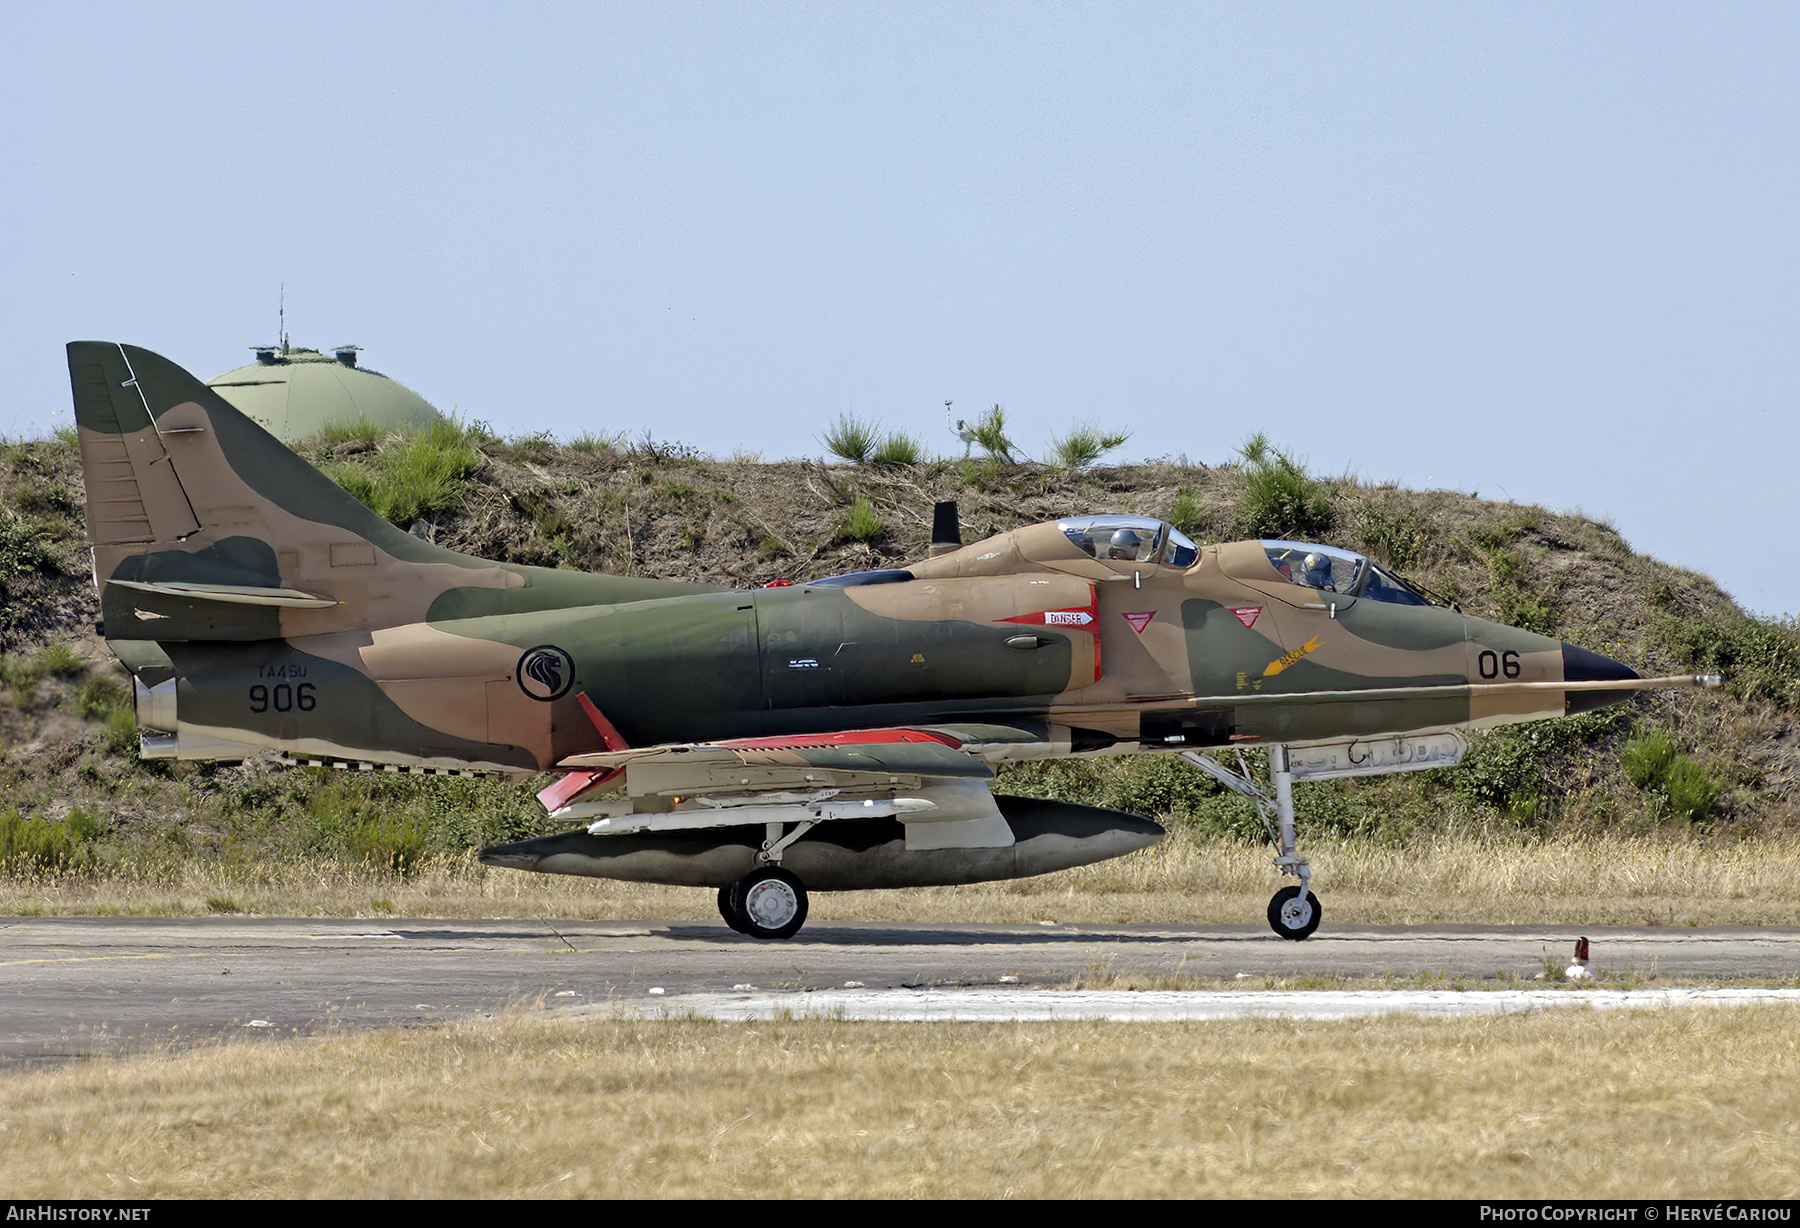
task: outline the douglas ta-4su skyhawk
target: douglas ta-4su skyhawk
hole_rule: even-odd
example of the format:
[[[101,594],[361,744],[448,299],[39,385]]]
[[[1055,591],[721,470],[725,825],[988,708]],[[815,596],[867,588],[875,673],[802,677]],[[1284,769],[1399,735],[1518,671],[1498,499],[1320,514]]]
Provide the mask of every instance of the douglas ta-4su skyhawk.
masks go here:
[[[443,550],[385,522],[168,359],[128,345],[77,341],[68,351],[104,637],[133,676],[144,756],[230,760],[273,750],[293,760],[433,771],[560,772],[538,797],[574,830],[483,849],[488,865],[716,889],[725,922],[754,938],[789,938],[805,923],[809,890],[889,888],[1021,878],[1113,857],[1153,844],[1164,832],[1150,820],[1101,808],[991,793],[994,764],[1071,755],[1176,753],[1252,800],[1263,815],[1281,872],[1299,879],[1274,895],[1267,917],[1282,938],[1309,937],[1322,914],[1295,842],[1294,780],[1440,766],[1460,759],[1464,731],[1588,710],[1646,688],[1713,684],[1707,676],[1644,678],[1618,662],[1556,639],[1462,615],[1361,555],[1320,545],[1258,540],[1201,546],[1158,519],[1083,514],[960,545],[952,505],[941,505],[932,555],[912,566],[750,590],[508,565]],[[1242,751],[1266,749],[1267,771],[1253,773]]]

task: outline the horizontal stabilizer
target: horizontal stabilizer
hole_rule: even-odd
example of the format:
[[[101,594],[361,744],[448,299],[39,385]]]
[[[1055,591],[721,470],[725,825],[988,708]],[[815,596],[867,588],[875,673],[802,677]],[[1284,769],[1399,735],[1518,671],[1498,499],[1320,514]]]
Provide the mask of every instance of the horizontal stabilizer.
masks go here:
[[[175,582],[145,582],[114,578],[111,583],[120,587],[150,593],[157,593],[188,599],[242,605],[269,606],[306,609],[330,608],[340,603],[334,599],[294,589],[249,586],[209,585]]]

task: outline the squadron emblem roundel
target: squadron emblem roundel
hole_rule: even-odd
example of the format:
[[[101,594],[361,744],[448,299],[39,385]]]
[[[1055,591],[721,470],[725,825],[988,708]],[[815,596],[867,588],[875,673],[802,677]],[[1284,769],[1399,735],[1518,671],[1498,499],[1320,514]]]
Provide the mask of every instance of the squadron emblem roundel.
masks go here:
[[[521,690],[532,699],[546,702],[555,700],[566,694],[574,684],[574,662],[566,651],[551,645],[542,645],[527,650],[518,661],[515,672],[516,680]]]

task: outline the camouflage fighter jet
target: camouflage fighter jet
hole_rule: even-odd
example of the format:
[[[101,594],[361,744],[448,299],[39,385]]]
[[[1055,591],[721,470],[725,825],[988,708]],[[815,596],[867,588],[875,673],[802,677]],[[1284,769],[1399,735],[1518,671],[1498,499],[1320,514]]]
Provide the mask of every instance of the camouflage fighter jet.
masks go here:
[[[1359,554],[1307,543],[1248,541],[1202,546],[1155,518],[1080,515],[958,545],[953,505],[941,505],[932,556],[912,566],[748,591],[520,566],[457,555],[389,525],[168,359],[128,345],[77,341],[67,347],[105,638],[133,676],[144,756],[233,760],[273,750],[291,760],[428,771],[561,772],[538,797],[574,830],[482,850],[492,866],[716,888],[722,917],[755,938],[789,938],[805,923],[808,891],[964,883],[1034,875],[1120,855],[1155,842],[1163,829],[1143,818],[1088,806],[992,794],[993,764],[1070,755],[1177,753],[1256,802],[1290,884],[1270,901],[1269,923],[1284,939],[1310,936],[1322,915],[1296,842],[1291,785],[1296,779],[1441,766],[1461,758],[1463,731],[1584,711],[1653,687],[1713,685],[1710,677],[1641,678],[1624,665],[1566,642],[1460,614]],[[1242,749],[1267,748],[1267,773],[1251,773]]]

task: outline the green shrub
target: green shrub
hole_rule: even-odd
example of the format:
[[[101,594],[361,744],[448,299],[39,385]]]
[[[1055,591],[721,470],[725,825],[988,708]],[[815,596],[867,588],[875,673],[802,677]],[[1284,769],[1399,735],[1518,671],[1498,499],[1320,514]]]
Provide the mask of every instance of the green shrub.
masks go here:
[[[1665,640],[1685,666],[1698,672],[1722,674],[1726,689],[1742,698],[1763,700],[1800,710],[1800,623],[1794,617],[1765,621],[1735,614],[1709,617],[1667,617],[1660,626]]]
[[[1642,791],[1658,787],[1677,756],[1677,750],[1671,739],[1659,730],[1648,735],[1629,740],[1620,755],[1620,766],[1631,783]]]
[[[134,712],[130,706],[121,706],[107,713],[102,734],[102,744],[109,751],[118,755],[133,755],[138,752],[140,741],[139,730],[135,722]]]
[[[1467,538],[1481,555],[1485,556],[1507,549],[1513,545],[1518,534],[1512,527],[1503,524],[1490,522],[1476,525],[1467,530]]]
[[[1091,466],[1105,453],[1120,447],[1131,438],[1131,432],[1104,432],[1092,425],[1083,423],[1072,427],[1067,435],[1054,439],[1052,443],[1052,465],[1071,473]]]
[[[73,809],[62,823],[54,823],[35,816],[26,819],[15,807],[0,813],[0,872],[15,873],[43,870],[56,872],[87,870],[94,865],[97,842],[104,833],[104,825],[94,811]]]
[[[1555,632],[1560,617],[1553,607],[1536,597],[1524,593],[1514,586],[1507,585],[1495,589],[1494,596],[1502,622],[1521,629],[1547,635]]]
[[[892,467],[919,465],[924,459],[923,447],[917,439],[902,432],[895,431],[887,434],[872,456],[872,462],[877,465]]]
[[[555,441],[548,432],[542,431],[515,437],[507,441],[503,446],[502,451],[507,458],[516,462],[542,462],[550,458],[555,448]]]
[[[987,409],[969,430],[973,442],[981,447],[993,460],[1006,464],[1015,464],[1017,447],[1006,433],[1006,415],[1003,406],[997,403]]]
[[[377,453],[373,474],[355,462],[343,462],[330,466],[325,473],[358,500],[395,525],[406,528],[423,516],[455,511],[464,500],[466,479],[482,464],[481,456],[472,445],[473,429],[448,419],[428,426]]]
[[[1205,518],[1205,510],[1201,499],[1192,488],[1184,486],[1179,488],[1169,510],[1168,520],[1176,529],[1191,536],[1200,535]]]
[[[1699,820],[1713,813],[1723,791],[1698,761],[1683,754],[1670,765],[1664,776],[1661,791],[1672,813],[1689,821]]]
[[[1219,796],[1223,791],[1218,782],[1172,753],[1142,756],[1112,777],[1099,802],[1104,807],[1152,817],[1165,816],[1192,817],[1203,809],[1207,800]]]
[[[0,680],[12,689],[17,699],[25,700],[46,675],[68,678],[85,674],[89,664],[64,644],[56,643],[46,647],[31,657],[7,655],[0,657]]]
[[[859,465],[868,463],[876,451],[878,424],[860,419],[849,413],[840,415],[836,423],[819,440],[830,454],[850,463]]]
[[[224,805],[236,822],[273,829],[299,855],[350,860],[405,874],[429,856],[459,855],[473,848],[542,831],[544,819],[530,792],[500,780],[419,776],[407,773],[347,773],[315,767],[241,784],[228,791]]]
[[[37,654],[36,663],[47,674],[64,678],[76,677],[86,673],[88,666],[87,660],[74,652],[67,644],[58,642],[47,646]]]
[[[1359,517],[1356,532],[1364,552],[1397,570],[1405,570],[1417,560],[1426,540],[1426,524],[1424,515],[1417,507],[1391,508],[1385,505],[1370,505],[1364,507]]]
[[[1629,741],[1620,755],[1621,766],[1631,783],[1641,790],[1659,795],[1664,799],[1669,813],[1693,822],[1713,813],[1722,791],[1698,761],[1678,751],[1673,741],[1660,730]]]
[[[1463,761],[1455,770],[1455,789],[1460,796],[1515,818],[1529,821],[1535,818],[1544,788],[1544,772],[1540,748],[1522,731],[1507,728],[1476,737]]]
[[[106,673],[93,673],[82,679],[70,697],[78,715],[91,719],[106,719],[113,711],[129,705],[130,696],[124,685],[115,677]]]
[[[7,654],[0,657],[0,679],[10,688],[16,700],[25,702],[45,675],[34,658]]]
[[[11,492],[10,501],[18,512],[39,513],[65,521],[80,511],[80,503],[66,486],[27,479],[16,484]]]
[[[319,435],[320,441],[331,449],[348,442],[354,442],[366,450],[374,451],[388,433],[390,428],[377,424],[363,415],[354,418],[328,421],[322,427]]]
[[[1274,448],[1260,431],[1240,446],[1239,454],[1245,473],[1245,486],[1238,517],[1238,530],[1245,537],[1316,541],[1329,536],[1335,517],[1329,492],[1294,459]]]
[[[1008,463],[996,456],[982,459],[965,458],[959,463],[957,480],[962,487],[977,490],[989,490],[1001,483],[1009,469]]]
[[[589,455],[617,452],[623,445],[623,436],[619,434],[609,435],[600,435],[589,432],[584,432],[569,439],[567,446],[571,451]]]
[[[840,540],[867,542],[872,542],[882,535],[884,526],[877,512],[865,495],[858,493],[839,532]]]
[[[0,596],[8,593],[11,582],[35,573],[55,573],[59,568],[55,543],[60,535],[60,530],[40,517],[19,517],[9,509],[0,508]]]
[[[394,816],[370,815],[364,817],[351,828],[345,839],[347,850],[358,861],[376,869],[390,871],[400,876],[408,874],[429,851],[429,826],[422,817],[410,815]]]

